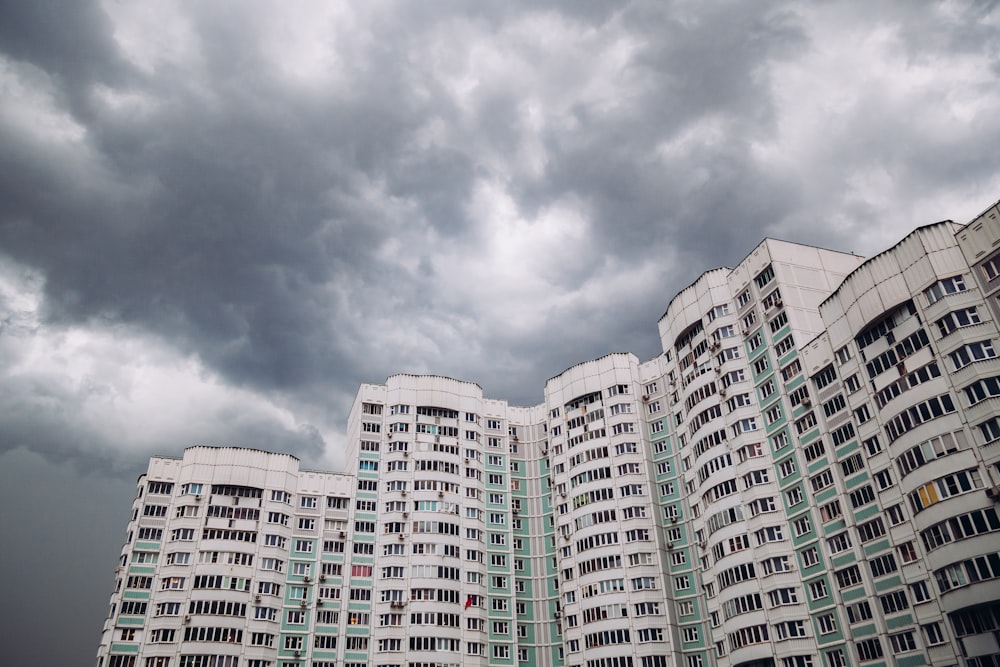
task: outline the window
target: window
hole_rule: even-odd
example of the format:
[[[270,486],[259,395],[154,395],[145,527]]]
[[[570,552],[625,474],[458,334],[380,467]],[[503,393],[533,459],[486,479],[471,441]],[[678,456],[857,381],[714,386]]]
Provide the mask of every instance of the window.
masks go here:
[[[897,550],[903,563],[910,563],[917,560],[918,556],[912,541],[908,541],[898,546]]]
[[[833,473],[828,467],[810,479],[810,483],[813,493],[816,493],[833,485],[834,482]]]
[[[796,604],[798,603],[798,592],[794,587],[791,588],[778,588],[767,593],[770,606],[773,607]],[[746,611],[750,611],[749,607]]]
[[[843,590],[861,584],[862,582],[860,570],[856,564],[835,572],[838,587]]]
[[[923,291],[929,305],[935,303],[946,295],[961,292],[967,289],[964,282],[962,274],[939,280]]]
[[[954,311],[949,313],[935,322],[942,337],[946,336],[953,332],[959,328],[969,326],[980,323],[981,319],[976,308],[970,308]]]
[[[983,263],[980,268],[985,278],[987,283],[991,282],[997,279],[998,275],[1000,275],[1000,256],[994,256]]]
[[[891,553],[875,557],[869,560],[868,563],[872,576],[876,578],[887,575],[894,572],[898,569],[894,555]]]
[[[828,589],[825,579],[819,579],[809,584],[810,599],[814,601],[822,599],[828,596]]]
[[[921,626],[922,631],[924,635],[925,643],[929,646],[933,646],[945,643],[946,639],[938,622],[934,622]]]
[[[754,278],[756,284],[759,290],[761,289],[773,280],[775,274],[772,265],[769,265]]]
[[[968,344],[949,354],[955,370],[958,370],[976,361],[992,358],[997,356],[991,340],[986,340]]]
[[[776,638],[780,640],[797,637],[802,637],[806,636],[805,625],[804,621],[799,620],[782,622],[775,624],[775,630]]]
[[[841,504],[839,499],[836,499],[820,507],[821,522],[826,523],[839,518],[843,515]]]
[[[926,581],[920,581],[913,584],[911,584],[909,588],[915,604],[919,604],[931,600]]]
[[[889,640],[894,654],[897,654],[916,650],[916,644],[914,640],[914,633],[910,631],[890,635]]]
[[[869,600],[862,600],[862,601],[852,604],[846,606],[846,611],[848,618],[850,624],[856,624],[873,618],[873,614]]]
[[[879,638],[875,637],[855,643],[855,645],[860,661],[865,662],[875,660],[884,656],[884,652]]]
[[[885,514],[889,519],[890,525],[895,526],[903,523],[906,519],[902,504],[896,504],[885,509]]]

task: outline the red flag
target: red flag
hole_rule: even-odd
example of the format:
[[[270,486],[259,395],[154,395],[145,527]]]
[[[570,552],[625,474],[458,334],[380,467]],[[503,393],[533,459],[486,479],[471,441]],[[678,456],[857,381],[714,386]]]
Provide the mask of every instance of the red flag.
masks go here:
[[[469,595],[465,604],[465,609],[467,609],[472,605],[474,600],[472,595]]]

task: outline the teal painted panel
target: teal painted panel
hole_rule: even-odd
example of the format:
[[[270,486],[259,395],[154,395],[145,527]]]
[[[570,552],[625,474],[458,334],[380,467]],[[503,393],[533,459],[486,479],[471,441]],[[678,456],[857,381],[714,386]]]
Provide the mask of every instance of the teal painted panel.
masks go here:
[[[856,522],[861,522],[874,517],[880,514],[880,510],[877,504],[874,503],[854,513],[854,515]]]
[[[807,445],[821,437],[820,429],[813,427],[811,431],[806,435],[800,438],[800,443],[803,445]]]
[[[823,525],[823,531],[825,535],[831,535],[840,531],[844,530],[846,527],[846,521],[843,519],[839,519],[839,520]]]
[[[136,626],[140,627],[144,625],[145,618],[142,616],[119,616],[116,625],[121,626]]]
[[[851,454],[856,450],[860,449],[860,445],[857,440],[853,440],[835,450],[838,457],[843,458]]]
[[[916,667],[927,664],[925,655],[921,653],[915,655],[896,658],[896,663],[897,667]]]
[[[119,644],[113,643],[110,650],[114,653],[138,653],[140,647],[136,644]]]
[[[811,475],[821,470],[826,468],[830,465],[827,457],[824,453],[824,455],[807,465],[807,473]]]
[[[128,573],[131,574],[151,574],[155,573],[155,566],[136,566],[134,565],[129,568]]]
[[[829,644],[834,644],[842,642],[844,639],[843,635],[838,626],[838,631],[827,635],[820,635],[818,627],[814,625],[817,639],[817,643],[821,646],[825,646]]]
[[[832,558],[831,561],[834,567],[837,568],[843,567],[853,563],[857,560],[856,556],[852,551],[842,556]]]
[[[150,597],[150,593],[146,591],[126,590],[123,594],[123,599],[138,600],[148,600]]]
[[[874,585],[876,592],[883,592],[902,585],[901,577],[897,575],[883,579],[874,581]]]
[[[784,366],[794,358],[797,354],[797,349],[793,348],[787,352],[785,352],[783,356],[779,357],[779,368]]]
[[[885,621],[887,629],[891,630],[901,628],[915,623],[911,614],[903,614],[903,615],[889,619]]]
[[[135,545],[136,549],[148,551],[158,551],[161,547],[160,542],[137,541]]]
[[[870,479],[870,477],[866,471],[850,478],[845,482],[845,488],[849,490],[859,486]]]
[[[821,504],[828,500],[835,498],[838,494],[836,487],[831,487],[828,489],[826,489],[819,493],[814,495],[814,500],[817,504]]]
[[[853,627],[851,632],[854,638],[859,638],[871,635],[878,633],[875,624],[869,624],[867,625]]]
[[[848,602],[866,597],[868,596],[863,586],[859,586],[844,592],[841,595],[843,601]]]
[[[802,568],[802,576],[811,576],[825,570],[825,568],[821,561],[807,568]]]
[[[867,545],[865,545],[863,549],[865,556],[871,556],[877,553],[887,550],[891,548],[890,542],[886,539]]]

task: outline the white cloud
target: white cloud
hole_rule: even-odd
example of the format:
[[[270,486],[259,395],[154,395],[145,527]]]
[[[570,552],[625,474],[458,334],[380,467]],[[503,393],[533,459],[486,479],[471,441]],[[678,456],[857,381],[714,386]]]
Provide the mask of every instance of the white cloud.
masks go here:
[[[122,325],[110,325],[100,320],[64,328],[49,327],[40,317],[44,284],[40,275],[8,261],[0,262],[0,358],[6,359],[0,381],[6,390],[0,394],[0,408],[8,427],[29,419],[69,435],[76,452],[59,451],[58,443],[7,441],[6,447],[25,445],[57,458],[109,460],[128,470],[154,453],[175,452],[193,444],[235,444],[267,447],[267,442],[232,442],[233,434],[292,434],[294,440],[302,426],[297,415],[276,400],[248,389],[228,385],[193,357],[178,355],[168,344],[150,334]]]

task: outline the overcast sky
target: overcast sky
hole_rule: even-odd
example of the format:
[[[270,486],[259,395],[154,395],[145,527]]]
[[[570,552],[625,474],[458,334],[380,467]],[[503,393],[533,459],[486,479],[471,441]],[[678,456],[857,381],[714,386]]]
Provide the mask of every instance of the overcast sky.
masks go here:
[[[590,0],[505,2],[24,1],[0,1],[0,508],[3,663],[52,665],[93,664],[135,480],[151,454],[178,455],[191,444],[234,444],[295,453],[309,466],[341,470],[346,413],[360,382],[380,382],[395,372],[434,373],[480,382],[488,396],[534,405],[546,379],[575,363],[618,350],[649,358],[660,352],[655,325],[671,297],[709,267],[735,264],[766,235],[869,255],[888,247],[916,226],[948,218],[965,223],[1000,197],[1000,13],[995,2],[617,2]]]

